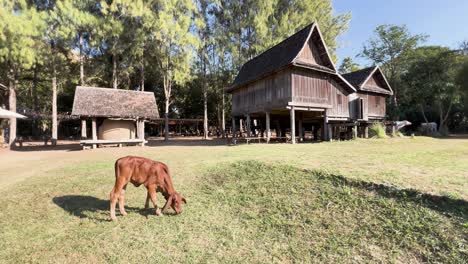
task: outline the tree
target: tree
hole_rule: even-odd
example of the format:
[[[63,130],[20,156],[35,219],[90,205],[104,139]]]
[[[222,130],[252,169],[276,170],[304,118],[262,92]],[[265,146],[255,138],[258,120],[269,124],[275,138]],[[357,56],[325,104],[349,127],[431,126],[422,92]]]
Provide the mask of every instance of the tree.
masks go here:
[[[2,0],[0,3],[0,36],[0,62],[5,63],[8,71],[9,108],[12,111],[16,112],[16,107],[17,101],[16,94],[18,86],[18,80],[21,70],[32,68],[36,54],[36,42],[43,30],[43,16],[33,8],[30,8],[25,1],[16,1]],[[11,147],[14,144],[16,139],[16,117],[10,120],[10,134],[9,143]]]
[[[69,28],[70,34],[75,33],[73,46],[78,46],[79,50],[79,66],[80,71],[79,75],[80,79],[80,85],[85,85],[86,81],[84,65],[85,67],[85,53],[84,51],[85,43],[89,45],[91,36],[99,24],[99,21],[96,16],[92,13],[93,9],[97,10],[96,1],[85,0],[64,0],[57,2],[57,8],[60,15],[61,23],[62,27]],[[89,39],[86,42],[85,38]]]
[[[155,20],[156,30],[152,32],[157,42],[156,51],[158,58],[157,64],[161,72],[163,79],[163,86],[165,98],[165,140],[169,140],[169,113],[172,96],[173,83],[182,85],[191,78],[190,70],[192,55],[192,51],[197,48],[198,40],[191,30],[193,14],[196,12],[196,7],[191,0],[171,0],[158,2],[157,11],[157,16]]]
[[[459,66],[459,57],[457,52],[444,47],[432,46],[418,48],[414,53],[412,61],[407,71],[402,78],[404,84],[408,86],[409,95],[412,99],[412,102],[418,106],[425,122],[430,122],[426,114],[429,109],[437,113],[437,117],[439,121],[439,133],[445,136],[448,132],[447,122],[451,112],[453,105],[459,101],[461,96],[460,89],[460,85],[456,83],[456,77]]]
[[[204,129],[203,138],[208,140],[208,93],[209,85],[208,74],[210,71],[211,66],[210,62],[215,63],[214,58],[210,56],[213,52],[213,30],[211,21],[213,21],[212,8],[214,8],[210,0],[198,0],[197,3],[198,10],[195,22],[197,30],[199,42],[198,57],[198,61],[199,75],[201,80],[203,96],[203,127]],[[209,77],[213,76],[211,73]]]
[[[342,74],[353,72],[359,70],[360,68],[359,64],[358,64],[353,61],[351,57],[345,57],[342,62],[338,69],[338,71]]]
[[[408,61],[408,55],[419,45],[426,40],[427,36],[426,35],[418,34],[414,35],[410,33],[406,26],[388,25],[379,25],[374,31],[375,36],[368,40],[359,56],[369,59],[375,64],[381,66],[389,82],[393,89],[394,94],[392,96],[391,100],[394,112],[394,118],[398,118],[398,100],[400,96],[399,90],[400,82],[400,78]]]

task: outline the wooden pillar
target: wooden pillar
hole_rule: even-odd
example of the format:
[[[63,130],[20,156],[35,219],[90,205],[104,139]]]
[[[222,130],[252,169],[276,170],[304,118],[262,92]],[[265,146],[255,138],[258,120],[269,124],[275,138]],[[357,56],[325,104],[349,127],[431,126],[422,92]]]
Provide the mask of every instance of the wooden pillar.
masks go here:
[[[145,146],[145,127],[144,120],[139,120],[140,125],[139,126],[140,130],[139,128],[139,138],[143,140],[143,142],[141,144],[142,147]]]
[[[364,138],[368,138],[369,136],[369,132],[368,134],[369,129],[368,125],[365,125],[364,130]]]
[[[328,121],[327,110],[325,110],[324,113],[324,119],[322,130],[323,130],[322,133],[322,141],[328,141],[329,137],[328,125]]]
[[[266,140],[268,144],[270,141],[271,136],[270,127],[270,113],[268,112],[266,112],[266,137],[267,139]]]
[[[81,137],[82,139],[86,139],[87,138],[87,134],[86,119],[82,119],[81,122]]]
[[[239,118],[239,128],[240,136],[242,139],[243,135],[244,129],[243,119],[241,118]]]
[[[304,140],[303,137],[304,136],[303,129],[303,122],[302,113],[297,114],[299,115],[298,124],[298,130],[299,130],[298,132],[299,142],[302,142]]]
[[[313,131],[313,141],[317,141],[318,139],[318,132],[319,128],[318,130],[318,125],[313,125],[312,129]]]
[[[291,106],[290,113],[290,117],[291,137],[291,144],[295,144],[296,143],[295,132],[295,110],[294,106]]]
[[[396,127],[393,123],[392,126],[392,136],[396,136]]]
[[[233,139],[236,138],[236,124],[235,117],[232,117],[232,137]]]
[[[353,127],[353,137],[352,135],[353,139],[357,139],[358,137],[358,127],[359,126],[355,125]]]
[[[246,114],[246,125],[245,123],[247,137],[251,137],[251,122],[250,115],[248,114]]]
[[[92,118],[92,140],[97,140],[97,129],[96,118]],[[94,149],[98,148],[97,147],[97,144],[93,144],[92,147]]]
[[[331,124],[329,124],[327,125],[328,131],[328,141],[332,142],[333,140],[333,128]]]

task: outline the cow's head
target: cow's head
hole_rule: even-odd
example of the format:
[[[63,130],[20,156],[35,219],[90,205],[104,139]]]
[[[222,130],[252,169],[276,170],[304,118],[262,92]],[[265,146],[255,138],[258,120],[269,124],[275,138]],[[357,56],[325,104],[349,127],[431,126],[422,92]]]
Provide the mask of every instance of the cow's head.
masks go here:
[[[169,196],[168,198],[165,205],[162,210],[163,212],[169,208],[169,206],[173,208],[176,213],[176,214],[180,214],[182,211],[181,205],[184,203],[186,204],[186,199],[180,194],[176,192]]]

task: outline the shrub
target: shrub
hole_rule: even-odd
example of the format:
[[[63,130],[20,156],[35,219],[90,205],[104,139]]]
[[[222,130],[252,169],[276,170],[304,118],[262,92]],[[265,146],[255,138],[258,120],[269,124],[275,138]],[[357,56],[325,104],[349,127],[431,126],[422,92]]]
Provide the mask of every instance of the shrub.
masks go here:
[[[377,123],[375,124],[374,124],[370,127],[370,131],[373,138],[385,138],[387,137],[386,133],[385,128],[381,123]]]

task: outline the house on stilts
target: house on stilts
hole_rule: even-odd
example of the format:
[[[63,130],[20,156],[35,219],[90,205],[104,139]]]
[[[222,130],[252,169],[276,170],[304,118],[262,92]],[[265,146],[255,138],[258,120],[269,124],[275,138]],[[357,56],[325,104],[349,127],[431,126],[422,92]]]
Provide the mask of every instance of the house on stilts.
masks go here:
[[[374,66],[341,75],[358,90],[356,93],[351,94],[349,98],[350,102],[350,112],[352,119],[359,123],[357,133],[363,137],[368,137],[368,128],[372,123],[383,122],[386,116],[386,98],[392,95],[393,91],[383,73],[378,66]]]
[[[276,138],[286,138],[286,132],[290,134],[289,138],[293,144],[298,140],[321,140],[344,139],[353,137],[352,131],[364,130],[371,122],[380,121],[385,117],[385,102],[382,98],[392,93],[391,89],[381,71],[377,68],[362,72],[369,75],[363,80],[357,78],[357,74],[348,74],[349,80],[338,73],[328,51],[317,23],[312,23],[293,35],[247,62],[243,65],[233,83],[226,91],[232,94],[232,128],[235,135],[245,133],[248,139],[256,133],[262,133],[268,142],[270,142],[272,127],[275,131]],[[373,112],[374,108],[367,110],[370,104],[378,107],[379,112]],[[359,130],[358,126],[364,127]]]

